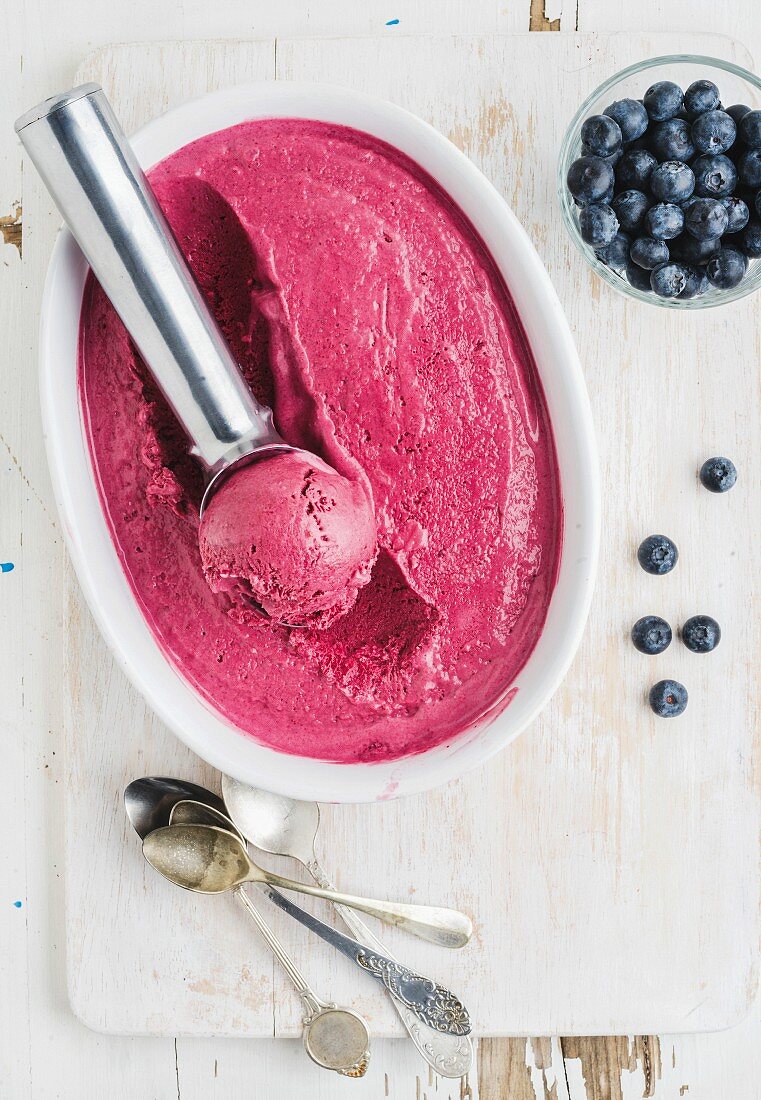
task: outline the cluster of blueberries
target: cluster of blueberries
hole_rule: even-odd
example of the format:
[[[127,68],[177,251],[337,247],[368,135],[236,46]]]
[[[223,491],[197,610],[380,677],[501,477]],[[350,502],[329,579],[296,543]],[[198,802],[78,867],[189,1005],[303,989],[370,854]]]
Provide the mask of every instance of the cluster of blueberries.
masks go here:
[[[673,540],[661,535],[651,535],[640,544],[637,555],[641,567],[650,574],[662,575],[672,571],[678,559],[678,550]],[[648,615],[639,619],[632,628],[631,635],[635,648],[644,654],[655,655],[664,651],[672,641],[672,629],[668,622],[659,616]],[[679,634],[685,646],[694,653],[708,653],[715,649],[721,638],[721,629],[716,620],[706,615],[694,615],[683,624]],[[688,692],[682,684],[672,679],[658,681],[649,691],[649,702],[653,711],[661,717],[674,717],[683,713],[688,703]],[[721,456],[706,460],[700,471],[700,481],[710,492],[723,493],[732,488],[737,480],[737,471],[732,461]]]
[[[588,117],[581,128],[582,155],[570,165],[566,184],[579,210],[579,226],[582,239],[593,248],[599,259],[639,290],[650,291],[663,298],[696,298],[712,287],[723,291],[736,287],[746,275],[749,259],[761,257],[761,112],[740,103],[723,109],[717,85],[708,80],[697,80],[685,92],[672,81],[660,81],[649,87],[642,100],[624,99],[610,104],[601,115]]]

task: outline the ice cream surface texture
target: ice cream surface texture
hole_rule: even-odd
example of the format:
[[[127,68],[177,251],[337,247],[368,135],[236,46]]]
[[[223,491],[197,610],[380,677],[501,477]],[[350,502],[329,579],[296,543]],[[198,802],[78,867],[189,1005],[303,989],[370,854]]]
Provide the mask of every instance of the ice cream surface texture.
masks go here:
[[[200,519],[199,544],[204,572],[213,592],[227,592],[238,602],[237,615],[242,623],[250,623],[258,611],[252,610],[251,600],[275,622],[324,629],[353,605],[360,587],[369,582],[376,553],[376,534],[372,505],[364,486],[341,476],[317,457],[298,450],[271,453],[233,471],[212,496]]]
[[[257,553],[230,540],[229,555],[205,560],[215,593],[205,579],[199,547],[199,509],[205,475],[97,282],[87,282],[81,322],[79,388],[92,463],[116,551],[147,622],[164,654],[211,707],[244,733],[281,751],[343,762],[370,762],[422,751],[498,714],[521,684],[515,680],[540,636],[555,582],[561,547],[562,502],[552,433],[536,369],[508,289],[473,226],[436,183],[411,160],[373,136],[309,119],[253,120],[200,139],[170,156],[149,174],[155,193],[257,399],[273,408],[278,431],[288,443],[315,454],[374,505],[378,555],[365,557],[368,531],[350,532],[359,570],[346,612],[335,616],[323,602],[319,563],[297,563],[277,580],[282,590],[317,616],[306,629],[291,629],[242,613],[223,580],[239,570],[254,588]],[[262,538],[279,540],[278,524],[310,522],[300,502],[279,496],[274,480],[253,488],[254,503],[273,510],[262,521]],[[328,539],[342,531],[343,510],[320,513]],[[303,498],[323,508],[326,485],[321,471]],[[207,523],[225,523],[224,485]],[[368,583],[360,585],[363,561],[371,568]]]

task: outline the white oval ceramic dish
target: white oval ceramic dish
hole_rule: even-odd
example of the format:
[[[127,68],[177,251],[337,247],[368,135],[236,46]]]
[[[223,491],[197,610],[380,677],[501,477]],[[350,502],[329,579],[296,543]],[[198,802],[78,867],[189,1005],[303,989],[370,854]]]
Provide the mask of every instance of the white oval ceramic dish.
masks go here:
[[[515,696],[496,720],[418,755],[383,763],[346,765],[281,754],[242,734],[209,708],[164,656],[147,625],[123,573],[104,520],[81,421],[76,382],[79,320],[87,265],[69,233],[63,229],[54,248],[46,281],[41,320],[41,399],[48,458],[66,540],[80,582],[99,628],[127,676],[176,735],[207,762],[234,777],[295,798],[355,802],[407,795],[439,785],[480,764],[516,737],[543,707],[562,680],[581,638],[592,593],[598,548],[600,512],[596,446],[586,388],[571,334],[549,277],[522,227],[493,186],[455,146],[422,120],[390,103],[338,87],[273,82],[234,88],[179,106],[144,126],[132,140],[142,166],[149,167],[189,142],[247,119],[262,117],[304,117],[352,126],[393,144],[426,169],[470,218],[502,272],[520,314],[540,374],[555,435],[564,505],[563,549],[558,578],[541,638],[515,683],[505,685]]]

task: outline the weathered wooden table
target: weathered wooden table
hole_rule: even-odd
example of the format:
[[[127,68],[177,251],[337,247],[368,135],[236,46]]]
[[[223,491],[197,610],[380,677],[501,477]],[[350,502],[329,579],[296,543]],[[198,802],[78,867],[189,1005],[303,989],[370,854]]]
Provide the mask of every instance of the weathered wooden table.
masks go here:
[[[7,844],[1,863],[7,900],[0,903],[4,948],[1,957],[0,1071],[9,1097],[104,1095],[138,1097],[243,1097],[261,1090],[271,1097],[334,1097],[353,1087],[368,1096],[413,1097],[459,1095],[447,1082],[431,1080],[405,1043],[376,1044],[375,1059],[386,1071],[359,1084],[326,1078],[306,1065],[296,1042],[124,1039],[90,1033],[69,1015],[63,992],[60,866],[63,774],[60,764],[62,546],[39,439],[34,362],[34,324],[43,269],[22,272],[18,257],[25,240],[51,215],[39,196],[37,210],[26,207],[19,151],[10,136],[0,147],[0,224],[3,236],[0,297],[6,352],[0,409],[1,462],[0,561],[16,565],[0,576],[4,653],[0,674],[3,703],[3,760],[9,780],[0,818]],[[753,52],[761,47],[761,18],[747,0],[731,12],[731,25],[721,25],[715,5],[677,0],[666,10],[650,0],[621,11],[598,0],[581,0],[571,13],[527,1],[505,5],[448,0],[398,4],[393,11],[376,3],[353,6],[346,0],[323,9],[299,3],[262,5],[253,12],[215,11],[213,28],[205,8],[195,1],[171,12],[154,11],[146,0],[93,13],[83,0],[70,4],[65,14],[39,0],[8,26],[0,50],[0,68],[7,91],[0,116],[7,135],[16,113],[70,80],[82,56],[95,45],[117,40],[298,35],[439,32],[473,33],[569,30],[677,30],[680,25],[732,34]],[[478,1070],[461,1095],[493,1097],[613,1098],[645,1095],[663,1098],[729,1096],[741,1100],[757,1096],[759,1012],[723,1036],[489,1040],[480,1043]],[[633,955],[647,946],[628,943]]]

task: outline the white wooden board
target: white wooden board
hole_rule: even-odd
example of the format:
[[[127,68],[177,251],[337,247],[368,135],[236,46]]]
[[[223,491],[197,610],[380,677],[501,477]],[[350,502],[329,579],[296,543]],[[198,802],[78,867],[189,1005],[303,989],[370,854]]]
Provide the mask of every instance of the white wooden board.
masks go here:
[[[728,1026],[746,1013],[755,989],[758,939],[758,777],[753,766],[759,632],[748,603],[758,565],[759,347],[752,299],[705,315],[676,316],[627,302],[596,282],[564,235],[554,197],[555,158],[563,128],[578,101],[607,74],[640,56],[691,50],[749,62],[745,48],[720,37],[678,34],[304,40],[110,47],[89,57],[78,77],[101,79],[130,129],[172,103],[211,88],[262,78],[324,79],[384,95],[421,114],[462,146],[505,194],[542,254],[575,330],[598,424],[604,483],[604,541],[597,595],[583,647],[563,688],[533,727],[491,764],[435,793],[402,803],[325,809],[321,850],[340,887],[459,904],[478,915],[477,935],[467,950],[453,956],[384,930],[389,947],[464,996],[480,1034],[567,1034],[704,1030]],[[129,778],[148,773],[177,774],[214,784],[216,779],[151,716],[107,653],[70,575],[66,587],[66,877],[68,990],[76,1013],[94,1028],[128,1034],[298,1035],[300,1006],[234,903],[177,892],[144,866],[121,809],[121,790]],[[273,922],[321,994],[361,1009],[378,1035],[400,1033],[387,1004],[317,943],[273,914]],[[676,644],[657,661],[638,655],[626,641],[631,622],[652,610],[676,623],[700,610],[721,620],[726,637],[716,654],[699,659]],[[668,579],[647,578],[636,566],[633,550],[641,537],[657,530],[673,535],[683,551],[679,566]],[[690,688],[690,709],[671,724],[651,717],[642,700],[649,684],[669,674]],[[735,456],[742,479],[727,498],[710,497],[695,482],[701,458],[716,452]]]

